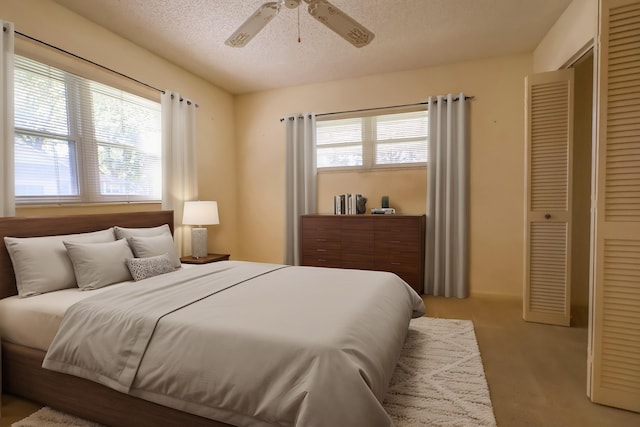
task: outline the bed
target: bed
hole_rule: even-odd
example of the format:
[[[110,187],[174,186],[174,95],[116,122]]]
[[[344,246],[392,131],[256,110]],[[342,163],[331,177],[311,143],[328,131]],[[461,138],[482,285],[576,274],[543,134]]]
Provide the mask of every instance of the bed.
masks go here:
[[[51,331],[43,338],[34,337],[22,339],[11,330],[11,338],[2,340],[4,391],[36,401],[107,425],[126,426],[186,425],[195,426],[256,425],[336,425],[336,419],[324,414],[334,413],[347,423],[381,410],[381,401],[402,345],[410,316],[420,315],[423,308],[420,297],[396,291],[407,285],[402,282],[392,286],[375,282],[400,280],[392,274],[284,266],[230,261],[183,269],[129,285],[125,283],[87,292],[57,291],[38,313],[54,320],[38,320],[36,315],[25,315],[18,323],[34,328],[29,322],[44,323],[55,331],[59,322],[63,324],[47,357],[48,367],[64,371],[65,360],[58,358],[58,343],[63,335],[77,336],[93,318],[112,329],[104,328],[104,338],[89,333],[79,341],[89,343],[87,349],[99,347],[109,335],[127,329],[114,320],[112,297],[117,307],[149,305],[163,319],[153,324],[150,341],[143,342],[140,357],[128,382],[114,384],[110,376],[88,374],[92,381],[41,367],[51,340]],[[124,227],[153,227],[173,223],[172,211],[45,218],[0,218],[0,236],[27,237],[92,232],[116,225]],[[0,297],[10,297],[17,293],[13,266],[4,247],[0,257]],[[368,425],[389,425],[388,417],[378,413]],[[106,344],[98,353],[108,355],[106,364],[121,352],[108,353],[114,346]],[[81,362],[67,371],[93,371]],[[261,394],[250,394],[247,390],[253,380]],[[159,395],[154,387],[158,386],[170,389],[166,395]],[[20,299],[37,306],[38,296]],[[169,296],[162,297],[160,288],[167,288]],[[92,364],[96,357],[84,357],[86,363]],[[306,383],[308,376],[321,388]],[[174,348],[168,351],[159,345],[163,343]],[[377,325],[374,318],[389,319]],[[339,342],[339,349],[325,344]],[[167,378],[154,376],[160,370]],[[346,399],[350,404],[336,409]],[[127,364],[132,352],[126,349]],[[80,320],[71,320],[78,311]],[[201,381],[204,388],[193,389]],[[354,340],[365,344],[352,346]],[[250,412],[238,414],[239,408]],[[343,330],[344,339],[336,333]],[[343,296],[337,300],[333,292]]]

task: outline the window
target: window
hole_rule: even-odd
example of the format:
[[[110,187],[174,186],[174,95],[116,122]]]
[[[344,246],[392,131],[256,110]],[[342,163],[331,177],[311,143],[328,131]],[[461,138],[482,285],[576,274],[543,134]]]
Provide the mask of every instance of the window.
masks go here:
[[[316,124],[317,163],[318,169],[370,169],[390,167],[406,167],[425,166],[428,160],[427,146],[428,142],[428,114],[426,110],[374,116],[325,120],[318,120]]]
[[[23,57],[15,56],[15,186],[17,203],[78,202],[103,202],[157,200],[161,199],[161,115],[159,103],[89,80]]]

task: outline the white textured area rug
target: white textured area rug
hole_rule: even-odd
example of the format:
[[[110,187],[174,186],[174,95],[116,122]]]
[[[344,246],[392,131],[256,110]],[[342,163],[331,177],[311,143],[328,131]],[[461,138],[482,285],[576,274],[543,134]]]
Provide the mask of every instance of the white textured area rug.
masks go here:
[[[472,322],[465,320],[454,320],[422,317],[411,321],[406,342],[401,357],[394,373],[384,405],[397,427],[454,426],[471,426],[475,427],[496,426],[496,423]],[[58,412],[49,408],[43,408],[30,416],[12,425],[12,427],[101,427],[97,424]]]
[[[406,341],[399,361],[391,381],[384,405],[397,427],[442,426],[472,426],[476,427],[496,426],[492,405],[472,321],[421,317],[411,321]]]

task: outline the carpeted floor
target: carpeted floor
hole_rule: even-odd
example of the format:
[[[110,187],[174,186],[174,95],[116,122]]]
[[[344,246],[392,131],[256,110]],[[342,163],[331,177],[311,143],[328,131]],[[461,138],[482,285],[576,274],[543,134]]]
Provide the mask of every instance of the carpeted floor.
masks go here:
[[[44,407],[28,417],[11,425],[13,427],[102,427],[101,425],[59,412],[47,407]]]
[[[472,322],[467,320],[454,320],[422,317],[411,321],[406,342],[400,359],[393,376],[384,404],[385,408],[392,418],[397,427],[448,426],[468,426],[481,427],[496,426],[491,402]],[[43,409],[16,423],[11,427],[100,427],[97,425],[47,408]]]

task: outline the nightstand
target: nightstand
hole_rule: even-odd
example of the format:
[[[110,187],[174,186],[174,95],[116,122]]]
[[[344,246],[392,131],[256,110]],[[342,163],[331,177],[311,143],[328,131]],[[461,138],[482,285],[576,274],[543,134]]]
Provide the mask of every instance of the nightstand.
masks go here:
[[[205,257],[198,258],[194,258],[191,256],[186,256],[180,258],[181,263],[190,264],[203,264],[221,261],[229,260],[230,254],[209,254]]]

